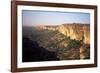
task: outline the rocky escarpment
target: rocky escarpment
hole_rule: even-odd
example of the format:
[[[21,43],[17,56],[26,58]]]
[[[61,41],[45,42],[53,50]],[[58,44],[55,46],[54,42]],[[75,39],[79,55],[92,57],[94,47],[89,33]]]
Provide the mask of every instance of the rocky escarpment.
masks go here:
[[[40,60],[42,59],[44,61],[45,60],[69,60],[86,59],[90,59],[90,28],[89,24],[79,24],[73,23],[75,24],[69,24],[53,25],[45,25],[30,27],[23,27],[23,36],[25,36],[29,38],[33,44],[32,43],[33,47],[30,46],[32,45],[28,45],[28,43],[25,43],[25,47],[26,47],[27,44],[28,46],[29,47],[25,48],[23,46],[23,50],[25,54],[29,51],[29,54],[33,49],[36,52],[33,54],[37,55],[35,56],[34,57],[32,53],[28,55],[31,56],[32,57],[28,59]],[[48,55],[44,58],[43,59],[42,56],[43,55],[45,55],[43,54]],[[34,42],[38,44],[39,45],[35,47]],[[38,58],[36,57],[42,57],[41,58],[38,59],[36,59]],[[38,54],[39,51],[41,55],[39,55]],[[23,56],[26,57],[27,55]],[[29,49],[30,48],[32,49]],[[36,50],[35,49],[38,49]],[[53,56],[50,56],[51,55]],[[48,59],[45,59],[46,58]]]
[[[72,39],[79,40],[83,40],[85,44],[90,44],[90,26],[87,24],[62,24],[64,25],[60,25],[58,29],[59,32],[71,38]]]
[[[37,28],[41,29],[45,30],[43,29],[48,30],[56,31],[56,30],[63,34],[64,35],[68,37],[70,37],[70,39],[81,40],[83,40],[85,44],[90,44],[90,25],[88,24],[84,24],[75,23],[71,24],[64,24],[56,26],[48,26],[50,25],[46,26],[41,26]]]

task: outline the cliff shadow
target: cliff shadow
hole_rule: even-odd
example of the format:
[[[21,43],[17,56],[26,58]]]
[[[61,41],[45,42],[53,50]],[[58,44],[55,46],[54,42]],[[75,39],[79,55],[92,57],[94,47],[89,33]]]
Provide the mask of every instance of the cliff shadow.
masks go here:
[[[39,44],[35,41],[29,39],[28,37],[24,36],[23,37],[23,43],[22,47],[23,45],[22,50],[22,62],[28,62],[41,61],[52,61],[59,60],[56,56],[55,52],[48,51],[48,50],[44,48],[39,46]]]

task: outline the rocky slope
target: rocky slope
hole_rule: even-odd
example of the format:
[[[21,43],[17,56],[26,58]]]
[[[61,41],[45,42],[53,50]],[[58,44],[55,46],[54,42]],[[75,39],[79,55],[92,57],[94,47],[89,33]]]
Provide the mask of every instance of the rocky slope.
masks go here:
[[[46,60],[57,60],[55,59],[60,60],[70,60],[85,59],[90,59],[90,28],[89,24],[79,24],[73,23],[75,24],[64,24],[53,26],[55,25],[50,26],[52,25],[45,25],[30,27],[23,27],[23,37],[28,37],[31,41],[31,42],[35,43],[34,42],[38,44],[38,46],[36,46],[36,48],[28,46],[32,49],[35,50],[37,48],[41,49],[46,50],[46,51],[51,54],[46,54],[48,57],[48,59]],[[25,50],[31,51],[26,48],[23,48],[23,51],[24,49],[26,54],[27,51]],[[46,53],[41,51],[40,52],[40,53],[44,54]],[[34,59],[35,61],[35,57],[31,56],[34,57],[29,59]],[[51,55],[53,52],[53,55],[51,57],[48,55]],[[36,56],[37,55],[39,54],[37,50],[37,52]],[[23,45],[27,45],[29,44],[25,44]],[[37,57],[36,60],[38,60]],[[43,57],[39,58],[40,59]],[[45,60],[44,58],[43,60]],[[50,57],[50,59],[49,58]]]
[[[56,26],[48,26],[50,25],[46,26],[40,26],[39,29],[41,29],[45,30],[43,29],[48,30],[56,31],[56,30],[63,34],[64,35],[68,37],[70,37],[70,39],[81,40],[83,39],[85,44],[90,44],[90,25],[88,24],[84,24],[75,23],[71,24],[64,24]]]

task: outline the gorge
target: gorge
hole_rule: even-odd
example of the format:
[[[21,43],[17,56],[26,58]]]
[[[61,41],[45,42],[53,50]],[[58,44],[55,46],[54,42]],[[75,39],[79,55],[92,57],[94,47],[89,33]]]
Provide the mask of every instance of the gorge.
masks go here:
[[[73,60],[86,59],[90,59],[90,25],[88,24],[74,23],[70,24],[66,23],[67,24],[55,25],[41,25],[29,27],[23,27],[23,37],[27,37],[32,41],[37,43],[38,44],[38,48],[41,47],[43,47],[39,49],[45,49],[49,52],[53,52],[55,55],[55,59],[54,58],[54,57],[51,59],[58,60]],[[37,51],[40,52],[42,51]],[[25,54],[27,53],[26,51]],[[26,43],[25,45],[27,45]]]

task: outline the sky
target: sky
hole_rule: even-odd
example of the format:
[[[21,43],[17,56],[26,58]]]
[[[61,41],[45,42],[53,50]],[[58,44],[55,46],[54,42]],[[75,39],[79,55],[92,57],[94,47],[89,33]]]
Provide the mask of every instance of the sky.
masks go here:
[[[23,10],[22,13],[22,22],[24,26],[28,26],[43,25],[57,25],[67,23],[85,23],[90,24],[90,14],[89,13],[85,13],[71,12],[61,12],[47,11],[43,11],[29,10]]]

